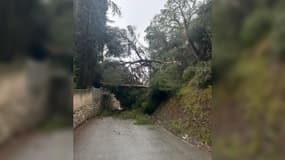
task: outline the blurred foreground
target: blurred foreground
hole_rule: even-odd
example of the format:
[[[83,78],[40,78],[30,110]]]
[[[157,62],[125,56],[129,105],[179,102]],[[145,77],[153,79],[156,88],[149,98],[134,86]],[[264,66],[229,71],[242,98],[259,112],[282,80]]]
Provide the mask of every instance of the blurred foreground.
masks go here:
[[[0,39],[0,159],[10,159],[14,160],[21,159],[25,159],[34,160],[47,158],[57,160],[72,159],[72,70],[73,30],[73,5],[72,0],[65,0],[61,1],[51,0],[32,0],[24,1],[10,0],[10,1],[0,1],[0,14],[1,18],[0,31],[1,36]]]
[[[14,139],[6,145],[5,149],[0,151],[0,159],[7,160],[73,160],[73,133],[71,129],[67,130],[56,130],[51,132],[45,133],[29,133],[29,135],[19,137]]]
[[[31,160],[44,156],[51,158],[49,155],[56,156],[52,159],[64,159],[61,157],[72,157],[72,132],[72,95],[71,88],[72,86],[70,73],[63,69],[56,68],[53,61],[48,60],[41,62],[33,60],[19,61],[8,64],[1,64],[0,69],[0,73],[1,77],[0,82],[0,87],[1,91],[0,96],[0,158],[16,160],[25,158]],[[57,145],[57,149],[53,148]],[[20,136],[24,134],[26,136]]]
[[[235,0],[229,1],[217,0],[214,4],[214,54],[214,65],[215,79],[214,96],[215,104],[213,112],[213,159],[222,160],[237,160],[241,159],[246,160],[270,160],[268,159],[280,160],[285,158],[285,126],[283,123],[285,112],[285,78],[284,71],[285,63],[284,59],[285,51],[284,43],[285,39],[285,22],[284,1],[280,0],[254,0],[250,1],[246,0]]]

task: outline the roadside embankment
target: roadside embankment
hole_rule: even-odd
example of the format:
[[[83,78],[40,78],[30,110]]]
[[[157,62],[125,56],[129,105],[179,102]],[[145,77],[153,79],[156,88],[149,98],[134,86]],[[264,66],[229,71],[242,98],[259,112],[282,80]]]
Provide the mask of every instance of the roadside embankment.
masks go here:
[[[177,136],[188,142],[193,144],[200,148],[203,148],[210,151],[211,139],[211,135],[210,120],[209,120],[211,105],[212,91],[210,87],[203,89],[198,89],[191,86],[191,82],[182,87],[175,95],[171,97],[166,101],[161,104],[159,108],[154,115],[157,124],[165,128],[170,131]]]

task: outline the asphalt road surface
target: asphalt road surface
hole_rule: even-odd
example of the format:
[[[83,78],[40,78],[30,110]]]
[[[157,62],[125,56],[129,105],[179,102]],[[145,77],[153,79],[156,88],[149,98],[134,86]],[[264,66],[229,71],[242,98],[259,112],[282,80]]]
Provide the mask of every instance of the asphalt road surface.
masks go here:
[[[154,126],[144,125],[135,125],[132,121],[109,118],[105,118],[101,119],[97,119],[91,120],[79,128],[75,131],[74,156],[74,160],[210,160],[211,158],[210,153],[197,149],[191,145],[185,143],[176,137],[161,129]]]

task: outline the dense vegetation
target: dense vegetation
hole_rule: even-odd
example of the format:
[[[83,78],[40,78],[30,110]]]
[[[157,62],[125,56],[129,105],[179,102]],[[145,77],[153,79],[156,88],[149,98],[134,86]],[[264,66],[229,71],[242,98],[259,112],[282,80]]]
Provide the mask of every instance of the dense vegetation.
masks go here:
[[[240,159],[248,160],[255,159],[263,160],[270,159],[284,159],[284,125],[281,124],[285,112],[284,107],[284,68],[284,9],[284,1],[278,0],[253,0],[251,1],[243,0],[227,2],[220,0],[214,2],[214,17],[213,42],[215,46],[213,52],[215,56],[214,63],[215,86],[214,91],[215,101],[214,120],[215,128],[213,128],[214,136],[214,159],[224,160],[231,159],[235,160]]]
[[[152,66],[151,71],[149,84],[150,88],[147,93],[145,102],[142,106],[145,112],[149,114],[155,113],[155,117],[160,120],[161,124],[181,137],[186,135],[190,136],[188,140],[190,141],[197,140],[209,145],[211,144],[211,133],[209,124],[209,120],[211,104],[211,89],[212,81],[211,58],[211,52],[212,48],[211,41],[211,25],[210,21],[211,7],[211,1],[205,1],[201,3],[193,1],[173,1],[169,0],[159,15],[155,16],[149,27],[146,30],[146,38],[149,44],[149,50],[151,59],[155,60],[159,60],[164,63],[158,63]],[[195,4],[192,6],[186,3]],[[193,18],[195,14],[197,17]]]

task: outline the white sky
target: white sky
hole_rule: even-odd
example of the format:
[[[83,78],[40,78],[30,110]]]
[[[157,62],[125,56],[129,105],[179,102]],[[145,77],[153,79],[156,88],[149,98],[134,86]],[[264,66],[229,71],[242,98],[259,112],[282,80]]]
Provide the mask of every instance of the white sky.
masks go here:
[[[109,24],[113,26],[118,26],[122,28],[126,28],[127,25],[131,25],[135,26],[137,30],[136,31],[140,36],[139,38],[142,43],[145,44],[144,39],[145,34],[144,31],[146,28],[150,23],[152,19],[155,15],[160,13],[160,8],[161,10],[166,2],[166,0],[113,0],[121,9],[122,13],[122,17],[112,17],[111,19],[115,21],[115,23]]]

